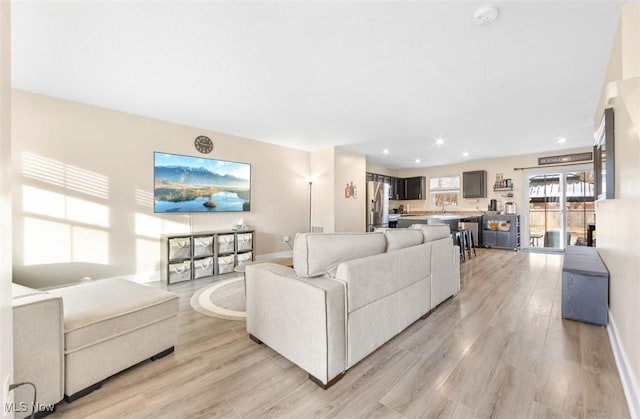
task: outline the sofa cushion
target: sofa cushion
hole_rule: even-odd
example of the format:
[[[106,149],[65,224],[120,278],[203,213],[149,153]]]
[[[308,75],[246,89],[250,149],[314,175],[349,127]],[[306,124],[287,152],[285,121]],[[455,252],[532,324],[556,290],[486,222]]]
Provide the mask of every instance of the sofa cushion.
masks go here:
[[[331,277],[335,277],[338,265],[343,262],[386,252],[386,240],[384,234],[380,233],[302,233],[296,235],[293,252],[294,270],[299,277],[313,277],[327,274]]]
[[[386,229],[384,233],[387,240],[387,252],[421,244],[423,243],[425,238],[423,233],[421,231],[413,229]]]
[[[425,243],[443,238],[450,237],[451,232],[450,231],[449,225],[443,224],[414,224],[409,227],[412,229],[417,229],[422,230],[424,237],[424,241]]]
[[[431,266],[429,262],[431,258],[431,245],[423,244],[386,253],[382,255],[366,257],[345,262],[338,267],[336,279],[346,284],[347,300],[347,312],[351,313],[376,301],[396,293],[418,281],[429,281]],[[424,314],[430,309],[430,298],[428,291],[423,297]]]
[[[178,300],[177,296],[161,289],[149,287],[122,279],[106,279],[48,291],[51,295],[63,297],[64,307],[65,352],[70,353],[146,326],[176,315],[178,310]]]

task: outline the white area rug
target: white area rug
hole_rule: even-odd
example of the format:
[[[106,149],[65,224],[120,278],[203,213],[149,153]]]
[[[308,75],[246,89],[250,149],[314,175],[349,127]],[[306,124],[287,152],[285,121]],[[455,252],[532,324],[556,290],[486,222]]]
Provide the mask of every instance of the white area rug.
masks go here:
[[[245,303],[244,277],[240,276],[211,284],[196,292],[191,298],[190,303],[194,310],[211,317],[216,317],[231,320],[246,320]]]

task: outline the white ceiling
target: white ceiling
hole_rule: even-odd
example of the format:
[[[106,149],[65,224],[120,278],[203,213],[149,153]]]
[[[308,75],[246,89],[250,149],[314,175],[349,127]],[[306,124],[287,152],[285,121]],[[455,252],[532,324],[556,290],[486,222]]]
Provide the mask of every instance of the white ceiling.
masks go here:
[[[496,23],[480,27],[471,22],[474,11],[486,3],[475,1],[313,1],[240,1],[48,1],[12,1],[12,78],[16,88],[197,127],[308,150],[338,145],[366,155],[370,163],[397,168],[437,165],[509,155],[553,151],[592,144],[592,122],[622,1],[530,1],[494,2],[501,12]],[[437,136],[446,140],[443,146],[434,145]],[[566,137],[567,143],[557,144],[558,137]]]

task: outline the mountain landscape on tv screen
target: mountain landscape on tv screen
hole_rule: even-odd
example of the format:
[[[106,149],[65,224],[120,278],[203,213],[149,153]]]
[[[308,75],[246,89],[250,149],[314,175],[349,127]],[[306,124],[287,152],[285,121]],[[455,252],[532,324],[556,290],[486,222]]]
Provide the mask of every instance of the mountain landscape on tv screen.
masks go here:
[[[219,211],[250,211],[250,179],[244,179],[231,174],[222,174],[205,167],[194,167],[179,165],[172,165],[168,166],[156,165],[154,185],[155,212],[196,212]],[[232,165],[240,165],[240,163],[228,163]]]

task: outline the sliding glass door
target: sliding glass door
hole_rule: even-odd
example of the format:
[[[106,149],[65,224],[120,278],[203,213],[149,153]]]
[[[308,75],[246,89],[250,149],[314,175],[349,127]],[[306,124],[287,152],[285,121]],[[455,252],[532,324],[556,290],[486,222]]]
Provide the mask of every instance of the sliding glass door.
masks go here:
[[[582,166],[578,168],[556,168],[544,170],[531,170],[524,173],[528,184],[527,207],[526,221],[528,230],[525,243],[532,250],[539,250],[562,251],[568,245],[587,245],[587,234],[590,224],[594,223],[595,218],[593,170],[588,166]]]

